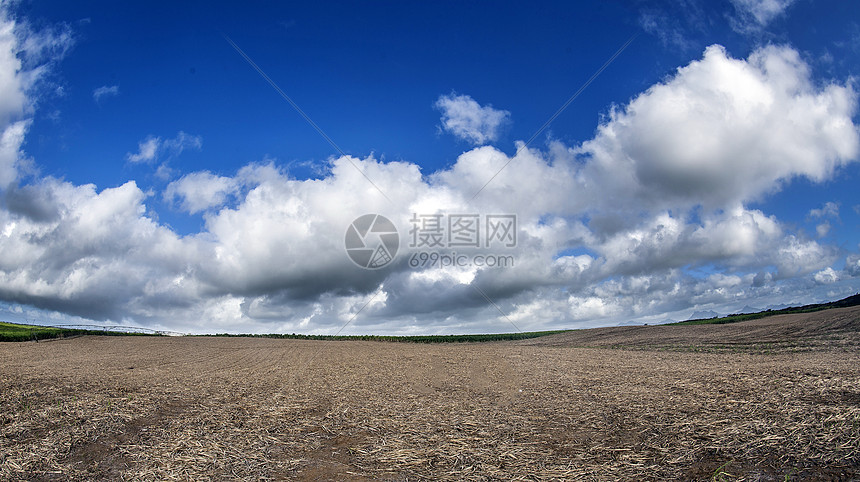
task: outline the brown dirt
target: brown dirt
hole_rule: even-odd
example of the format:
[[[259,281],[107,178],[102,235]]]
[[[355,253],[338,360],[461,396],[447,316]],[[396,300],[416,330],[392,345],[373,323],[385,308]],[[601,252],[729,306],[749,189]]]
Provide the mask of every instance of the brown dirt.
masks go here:
[[[229,338],[86,337],[42,343],[0,343],[0,479],[5,480],[510,480],[860,480],[860,351],[856,344],[858,308],[727,325],[603,329],[511,343],[434,345]],[[636,349],[581,348],[585,345],[624,346]],[[757,349],[729,350],[732,345]]]

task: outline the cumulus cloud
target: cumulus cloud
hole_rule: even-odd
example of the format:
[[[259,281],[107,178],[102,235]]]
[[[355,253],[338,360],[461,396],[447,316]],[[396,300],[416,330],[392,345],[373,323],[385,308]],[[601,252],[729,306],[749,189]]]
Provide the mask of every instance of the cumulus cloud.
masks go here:
[[[73,43],[70,32],[67,28],[47,29],[36,31],[26,24],[17,22],[9,16],[7,10],[0,4],[0,190],[18,179],[21,170],[27,162],[21,148],[30,123],[29,117],[36,103],[35,98],[36,91],[45,88],[45,78],[52,60],[62,58]]]
[[[171,182],[167,187],[164,194],[165,199],[169,201],[178,201],[183,209],[191,214],[217,207],[222,206],[229,197],[237,192],[238,182],[232,178],[215,175],[207,171],[202,171],[189,174],[176,181]]]
[[[29,104],[29,100],[26,94],[26,82],[24,77],[21,73],[22,67],[22,61],[17,55],[20,50],[18,38],[15,34],[15,23],[7,18],[5,10],[0,8],[0,125],[6,125],[11,121],[21,117]]]
[[[522,330],[583,326],[670,315],[688,316],[691,308],[725,312],[755,300],[807,302],[811,286],[837,293],[851,277],[829,268],[843,255],[834,247],[801,237],[777,218],[748,205],[800,176],[820,182],[857,157],[856,96],[848,85],[812,83],[807,67],[792,48],[768,46],[737,60],[715,45],[701,58],[614,110],[591,139],[576,147],[555,142],[545,151],[522,147],[513,158],[489,145],[464,152],[451,167],[426,176],[411,162],[382,162],[372,156],[332,158],[319,178],[298,180],[273,163],[249,164],[232,175],[193,171],[168,185],[162,196],[192,214],[203,213],[201,232],[181,236],[152,217],[146,201],[151,197],[133,181],[104,189],[45,177],[6,189],[0,205],[0,301],[87,319],[121,321],[198,332],[229,331],[333,332],[350,322],[347,332],[413,333],[511,331],[511,320]],[[517,214],[517,246],[484,248],[480,253],[513,255],[516,264],[504,269],[483,266],[413,267],[407,261],[420,250],[409,245],[410,220],[414,213]],[[358,216],[377,212],[394,221],[402,237],[398,258],[385,269],[367,271],[353,264],[343,247],[346,229]],[[203,144],[201,139],[181,132],[174,139],[146,138],[128,161],[156,163]],[[478,143],[491,139],[482,121],[461,126],[466,138]],[[492,173],[507,165],[474,202],[470,199]],[[20,141],[12,139],[8,151],[12,164],[21,158]],[[479,113],[485,108],[454,96],[442,97]],[[849,256],[844,273],[856,273],[856,260]]]
[[[814,275],[814,279],[817,283],[824,284],[831,284],[836,282],[839,280],[839,276],[837,272],[830,267],[825,268],[825,269],[815,273]]]
[[[8,302],[15,302],[93,319],[119,319],[135,315],[133,305],[162,283],[167,282],[176,293],[182,289],[181,283],[172,283],[185,264],[195,256],[187,250],[194,248],[180,243],[176,235],[145,216],[142,202],[146,195],[133,182],[98,192],[93,185],[78,186],[47,178],[38,185],[30,186],[26,195],[40,200],[43,213],[0,211],[0,224],[5,227],[0,237],[3,253],[0,257],[0,296]],[[169,302],[170,293],[162,291],[154,294],[163,302]],[[124,298],[123,302],[110,301],[114,297]],[[149,303],[156,300],[149,295]],[[183,295],[182,300],[192,299]]]
[[[20,162],[24,156],[21,147],[24,142],[24,138],[30,123],[28,120],[23,120],[7,125],[0,135],[0,188],[8,186],[17,180],[19,173]]]
[[[582,144],[577,153],[591,158],[585,173],[601,191],[593,191],[594,198],[611,200],[613,204],[634,202],[653,207],[704,205],[710,208],[735,205],[756,199],[775,190],[798,175],[819,182],[830,177],[836,168],[856,159],[860,142],[852,118],[856,112],[857,96],[850,85],[829,84],[819,88],[811,81],[809,69],[796,51],[788,47],[768,46],[753,52],[747,60],[734,59],[720,46],[707,47],[703,58],[679,69],[669,81],[653,86],[622,108],[615,109],[593,139]]]
[[[160,137],[149,136],[138,144],[138,151],[135,153],[127,153],[126,157],[129,162],[136,163],[153,163],[159,160],[170,159],[180,155],[183,151],[188,149],[199,150],[202,148],[202,137],[190,135],[184,132],[180,131],[175,138],[169,139],[163,139]]]
[[[459,95],[453,94],[440,96],[434,106],[443,113],[441,119],[443,129],[459,138],[476,145],[480,145],[497,140],[502,126],[510,121],[510,112],[503,110],[498,110],[489,105],[482,106],[468,95]]]
[[[111,86],[103,86],[96,88],[93,92],[93,97],[98,104],[102,98],[115,96],[119,95],[119,86],[115,85]]]

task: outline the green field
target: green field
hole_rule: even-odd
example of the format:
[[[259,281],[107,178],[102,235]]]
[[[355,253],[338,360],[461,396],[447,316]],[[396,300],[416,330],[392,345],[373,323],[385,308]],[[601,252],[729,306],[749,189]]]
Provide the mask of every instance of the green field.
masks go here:
[[[10,323],[0,322],[0,341],[25,341],[56,338],[85,334],[87,330],[78,330],[30,325],[14,324]]]
[[[158,333],[139,333],[119,331],[111,331],[107,329],[99,329],[95,330],[57,327],[0,322],[0,342],[9,342],[36,341],[46,339],[51,339],[85,335],[118,336],[158,336]]]

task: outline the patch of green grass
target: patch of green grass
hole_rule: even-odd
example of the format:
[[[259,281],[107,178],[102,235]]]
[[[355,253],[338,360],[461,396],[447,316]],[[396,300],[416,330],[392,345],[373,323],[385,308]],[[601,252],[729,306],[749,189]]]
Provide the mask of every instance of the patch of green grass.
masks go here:
[[[732,463],[732,461],[729,461],[717,468],[712,477],[712,482],[722,482],[730,480],[730,478],[736,477],[729,473],[724,470],[728,465]]]

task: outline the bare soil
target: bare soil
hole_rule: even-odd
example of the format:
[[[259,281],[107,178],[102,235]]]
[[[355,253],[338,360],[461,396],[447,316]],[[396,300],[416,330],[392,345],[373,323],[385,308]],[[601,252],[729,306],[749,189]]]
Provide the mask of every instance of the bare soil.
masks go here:
[[[860,307],[801,315],[789,315],[728,325],[625,327],[574,332],[518,342],[428,345],[400,343],[222,338],[85,337],[47,342],[0,343],[0,480],[512,480],[860,480]]]

